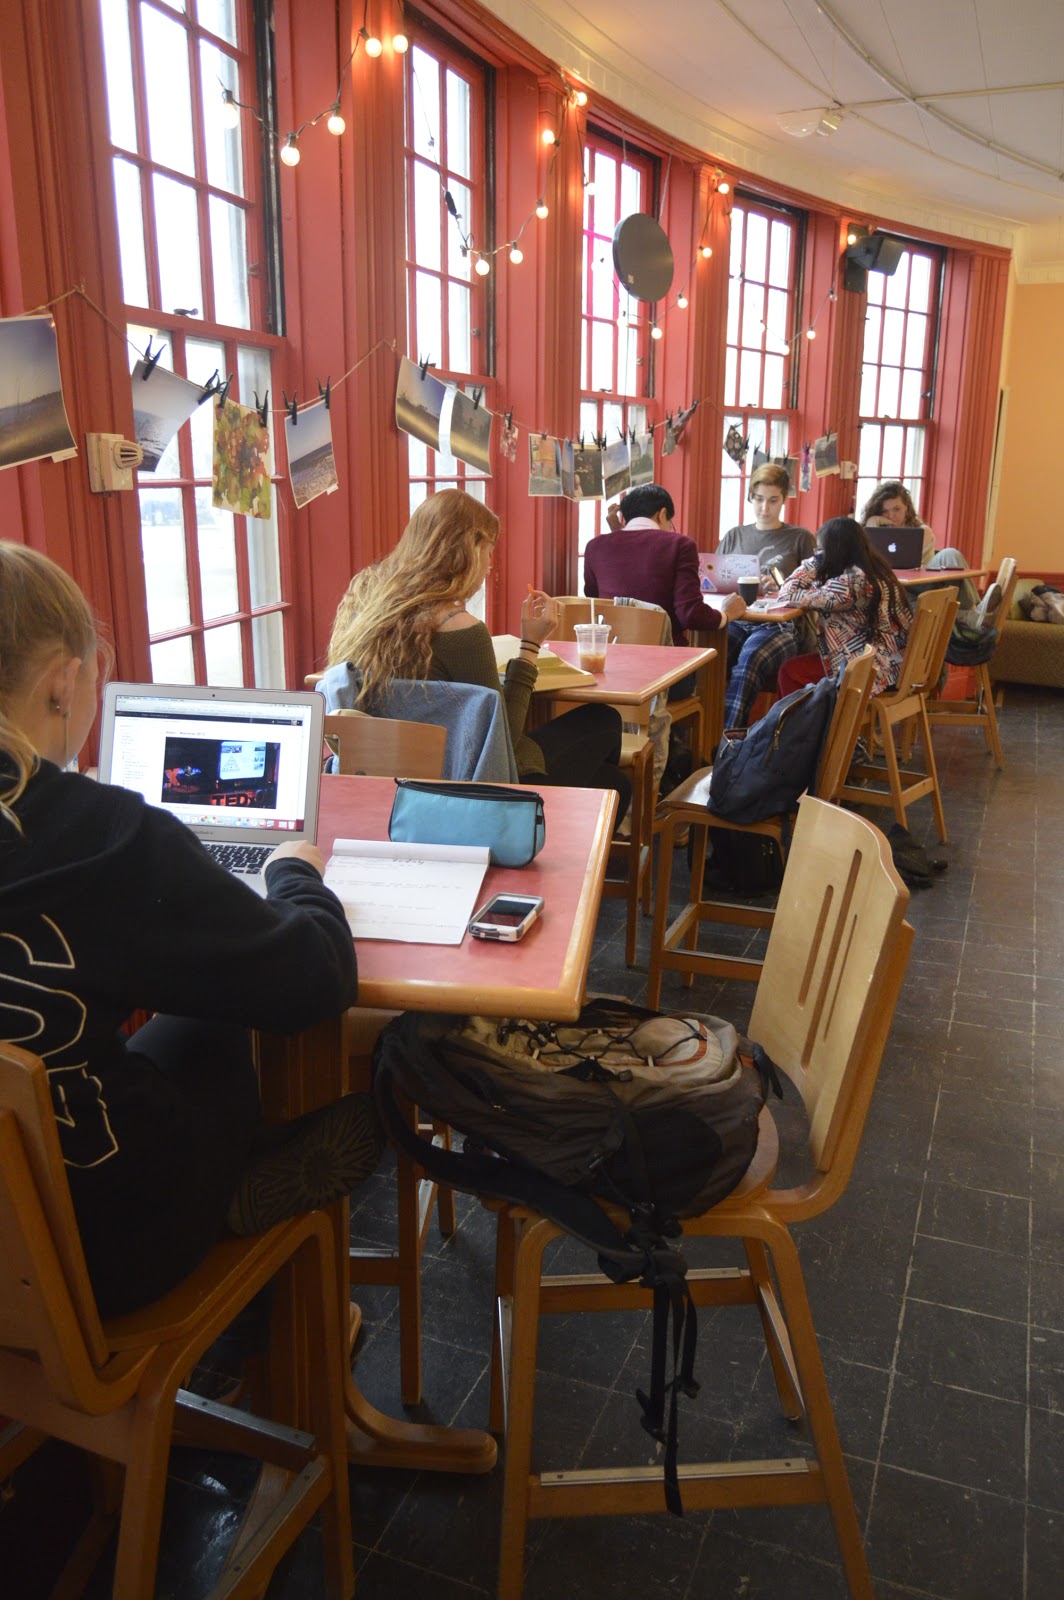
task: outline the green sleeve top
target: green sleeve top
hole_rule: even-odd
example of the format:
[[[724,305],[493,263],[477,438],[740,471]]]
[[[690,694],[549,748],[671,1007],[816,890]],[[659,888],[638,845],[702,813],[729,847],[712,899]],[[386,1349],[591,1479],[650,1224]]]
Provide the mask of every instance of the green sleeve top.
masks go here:
[[[483,623],[478,622],[469,628],[437,632],[432,637],[429,678],[482,685],[500,691],[499,678],[491,636]],[[531,696],[539,672],[534,663],[515,657],[508,662],[501,690],[505,705],[518,772],[522,775],[544,773],[546,769],[542,751],[535,741],[524,733]]]

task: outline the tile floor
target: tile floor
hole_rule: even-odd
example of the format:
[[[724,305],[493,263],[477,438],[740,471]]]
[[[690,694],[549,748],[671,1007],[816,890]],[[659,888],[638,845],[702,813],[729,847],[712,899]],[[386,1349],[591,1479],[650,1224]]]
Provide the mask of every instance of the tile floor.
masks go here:
[[[951,839],[949,871],[910,902],[917,939],[853,1182],[833,1212],[796,1230],[879,1600],[1061,1600],[1064,1589],[1064,721],[1060,694],[1010,689],[1002,725],[1008,768],[997,774],[974,731],[936,732]],[[832,1600],[845,1594],[827,1511],[815,1508],[533,1524],[526,1587],[528,1600],[570,1596],[715,1596],[746,1600]],[[500,1479],[351,1473],[360,1600],[473,1600],[494,1593]],[[646,1458],[632,1390],[648,1375],[646,1316],[545,1319],[538,1388],[537,1463],[543,1466],[614,1464]],[[477,1426],[485,1423],[492,1235],[485,1213],[466,1201],[453,1240],[432,1239],[425,1262],[425,1402],[415,1416]],[[738,1309],[703,1316],[698,1363],[703,1392],[681,1409],[681,1450],[686,1456],[775,1455],[802,1449],[802,1439],[779,1416],[754,1314]],[[0,1508],[0,1589],[13,1600],[42,1596],[87,1503],[84,1467],[73,1453],[51,1445],[22,1470]],[[247,1490],[247,1467],[230,1459],[176,1452],[158,1592],[181,1599],[201,1592]],[[394,1296],[366,1290],[358,1379],[377,1405],[398,1410]],[[644,973],[624,968],[621,905],[604,905],[591,986],[643,998]],[[308,1532],[269,1591],[280,1600],[317,1596],[319,1550]],[[359,1196],[352,1225],[360,1238],[386,1239],[391,1225],[389,1179],[380,1173]],[[744,1019],[752,990],[700,981],[693,992],[697,1007]],[[666,980],[666,1006],[682,994],[677,979]],[[915,832],[924,827],[925,802],[912,813]],[[108,1592],[102,1569],[87,1593]]]

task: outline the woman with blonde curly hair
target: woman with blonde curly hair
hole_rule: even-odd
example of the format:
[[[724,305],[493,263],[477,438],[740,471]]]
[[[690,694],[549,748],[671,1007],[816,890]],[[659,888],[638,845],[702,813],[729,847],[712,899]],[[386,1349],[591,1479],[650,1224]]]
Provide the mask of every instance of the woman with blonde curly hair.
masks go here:
[[[466,608],[488,575],[499,532],[499,520],[481,501],[458,489],[446,489],[428,497],[414,512],[393,552],[354,576],[337,609],[327,655],[329,667],[345,662],[362,674],[354,705],[367,710],[392,679],[437,679],[476,684],[502,692],[520,780],[539,785],[612,788],[618,793],[622,818],[630,802],[630,783],[620,767],[621,717],[612,707],[586,704],[527,734],[525,724],[536,676],[539,648],[555,627],[553,603],[544,592],[531,589],[521,608],[521,650],[507,665],[502,691],[489,630]]]

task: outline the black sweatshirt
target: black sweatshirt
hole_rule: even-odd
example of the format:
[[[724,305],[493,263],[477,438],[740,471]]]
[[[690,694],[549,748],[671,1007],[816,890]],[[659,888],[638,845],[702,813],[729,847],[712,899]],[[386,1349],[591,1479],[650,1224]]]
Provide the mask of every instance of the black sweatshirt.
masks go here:
[[[266,900],[217,866],[187,827],[130,792],[42,763],[15,807],[23,832],[0,815],[0,1036],[45,1058],[65,1160],[78,1189],[120,1186],[131,1169],[157,1162],[161,1177],[168,1163],[161,1145],[170,1098],[150,1064],[127,1048],[119,1026],[136,1009],[291,1033],[338,1013],[357,1000],[357,970],[351,935],[340,903],[309,864],[291,858],[268,867]]]

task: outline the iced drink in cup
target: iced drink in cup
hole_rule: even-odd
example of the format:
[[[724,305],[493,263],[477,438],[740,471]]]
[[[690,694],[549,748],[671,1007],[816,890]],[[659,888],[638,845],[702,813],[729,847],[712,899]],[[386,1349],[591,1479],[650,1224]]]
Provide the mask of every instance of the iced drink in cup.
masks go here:
[[[609,629],[609,624],[593,623],[575,624],[574,630],[577,644],[579,665],[581,669],[591,673],[601,673],[605,668]]]

